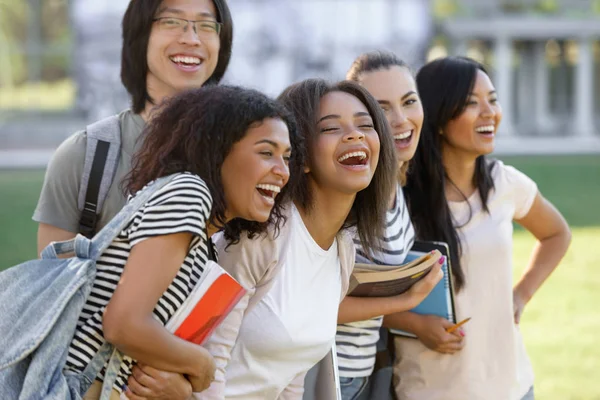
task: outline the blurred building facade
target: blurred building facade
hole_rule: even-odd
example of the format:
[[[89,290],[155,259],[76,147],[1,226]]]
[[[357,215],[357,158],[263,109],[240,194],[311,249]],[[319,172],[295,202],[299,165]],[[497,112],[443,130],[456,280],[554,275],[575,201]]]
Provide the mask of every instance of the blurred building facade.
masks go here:
[[[233,58],[224,81],[257,88],[275,96],[288,84],[309,77],[342,78],[354,58],[362,52],[374,49],[391,49],[417,68],[427,60],[447,54],[468,55],[489,65],[504,108],[504,115],[498,149],[502,152],[558,153],[563,152],[600,152],[600,95],[600,0],[368,0],[229,0],[235,23]],[[127,107],[128,97],[120,83],[120,21],[129,0],[0,0],[0,149],[34,146],[52,148],[83,124]]]
[[[429,0],[318,0],[229,0],[235,23],[234,54],[226,80],[256,87],[272,95],[276,95],[292,82],[311,77],[321,77],[333,80],[342,79],[356,56],[366,51],[377,49],[393,50],[412,65],[420,65],[424,60],[433,30]]]
[[[598,134],[600,124],[600,0],[437,0],[437,6],[443,16],[438,19],[438,32],[444,39],[450,54],[469,55],[492,66],[492,73],[504,111],[502,134],[498,139],[512,152],[530,152],[532,145],[550,150],[575,152],[590,150],[598,151],[600,143]]]
[[[235,24],[233,55],[224,81],[256,88],[275,96],[289,84],[304,78],[318,76],[333,80],[342,78],[356,55],[373,48],[383,48],[399,52],[413,64],[423,61],[430,38],[432,23],[426,0],[370,0],[367,6],[360,0],[229,0]],[[114,90],[119,87],[120,47],[120,20],[129,0],[113,0],[109,2],[98,2],[94,0],[74,0],[71,11],[75,37],[74,50],[78,53],[75,64],[76,80],[78,89],[77,104],[86,113],[106,115],[108,109],[118,110],[123,108],[127,98],[122,90]]]

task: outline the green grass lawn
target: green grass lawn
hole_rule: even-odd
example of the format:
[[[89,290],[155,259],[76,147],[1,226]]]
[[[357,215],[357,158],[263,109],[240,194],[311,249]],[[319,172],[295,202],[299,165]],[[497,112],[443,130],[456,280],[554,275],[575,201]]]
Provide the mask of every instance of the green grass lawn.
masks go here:
[[[525,157],[502,157],[505,163],[514,166],[536,181],[540,190],[563,214],[572,227],[583,226],[600,226],[600,211],[598,207],[600,203],[600,155],[588,155],[584,156],[549,156],[543,157],[539,156]]]
[[[600,227],[580,227],[573,229],[573,240],[570,248],[562,263],[527,306],[521,324],[522,331],[536,376],[536,398],[543,400],[585,400],[600,399],[600,349],[598,342],[600,327],[600,270],[595,264],[600,258]],[[515,232],[514,261],[517,275],[526,264],[534,240],[526,231]]]
[[[44,173],[40,171],[12,171],[0,170],[0,270],[36,256],[36,238],[37,224],[32,221],[31,217],[35,208],[43,180]]]
[[[600,257],[600,156],[516,157],[504,158],[505,162],[518,168],[534,179],[542,192],[566,217],[573,229],[573,241],[570,249],[557,271],[542,288],[527,307],[522,322],[522,329],[536,374],[536,398],[540,400],[587,400],[600,399],[600,347],[597,343],[600,336],[600,269],[596,265]],[[0,171],[0,270],[28,259],[35,257],[36,225],[30,219],[35,206],[43,178],[43,171]],[[514,261],[516,277],[526,264],[534,241],[530,234],[518,229],[515,233]]]

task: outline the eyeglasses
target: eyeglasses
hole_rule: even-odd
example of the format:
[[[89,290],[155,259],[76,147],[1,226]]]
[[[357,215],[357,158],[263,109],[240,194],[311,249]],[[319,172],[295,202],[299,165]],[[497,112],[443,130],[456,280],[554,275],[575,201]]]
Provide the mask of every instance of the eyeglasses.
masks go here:
[[[155,19],[152,21],[157,22],[160,30],[166,32],[173,34],[182,34],[187,30],[188,22],[192,24],[194,31],[198,37],[217,35],[221,34],[220,33],[222,23],[212,20],[190,20],[172,17],[160,17]]]

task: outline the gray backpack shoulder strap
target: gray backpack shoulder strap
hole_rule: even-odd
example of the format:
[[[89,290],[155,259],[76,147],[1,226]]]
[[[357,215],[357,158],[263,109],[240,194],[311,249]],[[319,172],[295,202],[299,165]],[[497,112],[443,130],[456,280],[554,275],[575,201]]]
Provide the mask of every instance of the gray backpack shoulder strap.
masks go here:
[[[82,173],[78,200],[78,204],[81,214],[79,232],[88,237],[92,237],[96,233],[97,216],[102,207],[112,183],[119,161],[121,146],[121,132],[119,116],[115,115],[96,122],[88,126],[86,130],[87,136],[86,153],[83,173]]]

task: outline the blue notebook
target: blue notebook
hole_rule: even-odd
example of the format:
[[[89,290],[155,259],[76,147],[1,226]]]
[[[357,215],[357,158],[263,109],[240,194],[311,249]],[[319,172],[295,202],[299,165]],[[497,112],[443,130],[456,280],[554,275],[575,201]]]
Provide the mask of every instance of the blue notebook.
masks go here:
[[[445,318],[456,324],[456,316],[454,302],[454,289],[452,281],[450,265],[449,249],[447,244],[443,242],[436,242],[416,241],[406,257],[405,262],[409,262],[421,256],[434,250],[439,251],[447,258],[442,267],[444,276],[425,299],[416,307],[410,311],[424,315],[436,315]],[[412,338],[416,338],[415,334],[400,330],[390,329],[391,333]]]

